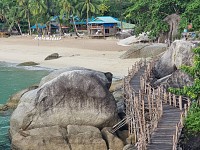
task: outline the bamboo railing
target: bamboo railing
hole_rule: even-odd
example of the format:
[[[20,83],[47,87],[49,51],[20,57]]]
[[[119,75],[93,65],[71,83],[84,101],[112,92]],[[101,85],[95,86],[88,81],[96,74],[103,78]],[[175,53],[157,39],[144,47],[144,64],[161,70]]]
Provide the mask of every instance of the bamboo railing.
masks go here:
[[[157,127],[159,120],[162,116],[163,112],[163,103],[165,103],[178,108],[185,113],[180,113],[180,118],[181,118],[179,122],[176,126],[176,131],[173,137],[173,150],[176,150],[176,148],[182,127],[183,127],[183,120],[187,113],[188,108],[190,105],[190,101],[187,97],[178,96],[166,91],[164,87],[160,86],[156,89],[151,87],[150,83],[152,66],[153,68],[155,61],[148,63],[144,59],[134,64],[131,69],[128,69],[128,75],[124,79],[123,86],[126,109],[125,111],[126,117],[113,127],[113,133],[124,125],[128,124],[129,135],[133,135],[135,140],[134,142],[139,150],[146,150],[147,143],[151,143],[151,135]],[[132,88],[131,81],[136,74],[142,67],[146,68],[140,78],[140,90],[136,91]]]
[[[136,141],[137,148],[141,150],[146,149],[147,142],[150,142],[150,136],[156,128],[159,120],[162,115],[162,102],[160,98],[159,97],[159,92],[155,91],[149,84],[146,79],[149,78],[150,74],[151,67],[152,67],[150,63],[146,64],[146,61],[141,61],[135,64],[132,68],[128,70],[128,74],[129,75],[124,78],[124,89],[126,108],[126,114],[128,122],[129,132],[130,135],[134,135],[135,143]],[[134,76],[142,67],[145,67],[145,71],[144,76],[140,78],[140,85],[141,89],[139,91],[135,91],[130,84],[131,80]],[[145,115],[146,108],[148,111],[148,116],[146,113]]]

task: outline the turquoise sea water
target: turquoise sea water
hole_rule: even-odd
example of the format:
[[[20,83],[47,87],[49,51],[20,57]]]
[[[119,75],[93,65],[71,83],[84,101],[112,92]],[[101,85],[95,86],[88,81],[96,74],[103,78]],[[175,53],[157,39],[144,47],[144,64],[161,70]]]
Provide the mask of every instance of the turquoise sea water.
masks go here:
[[[49,74],[50,70],[44,69],[45,68],[33,67],[17,67],[16,64],[12,64],[3,62],[0,62],[0,105],[5,104],[9,97],[16,92],[28,87],[39,82],[41,78],[48,74]],[[10,143],[8,135],[9,124],[10,116],[12,112],[11,110],[4,112],[0,112],[0,150],[10,150]]]

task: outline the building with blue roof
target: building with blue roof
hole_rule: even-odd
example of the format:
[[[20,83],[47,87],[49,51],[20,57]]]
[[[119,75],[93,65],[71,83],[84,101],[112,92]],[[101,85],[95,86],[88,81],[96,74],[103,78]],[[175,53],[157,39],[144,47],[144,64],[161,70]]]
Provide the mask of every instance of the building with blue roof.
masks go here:
[[[103,17],[98,17],[93,20],[94,21],[88,22],[89,26],[89,32],[90,36],[94,36],[92,37],[99,36],[97,37],[101,36],[105,37],[112,36],[116,35],[117,31],[117,27],[120,22],[115,18],[110,16],[101,16]]]

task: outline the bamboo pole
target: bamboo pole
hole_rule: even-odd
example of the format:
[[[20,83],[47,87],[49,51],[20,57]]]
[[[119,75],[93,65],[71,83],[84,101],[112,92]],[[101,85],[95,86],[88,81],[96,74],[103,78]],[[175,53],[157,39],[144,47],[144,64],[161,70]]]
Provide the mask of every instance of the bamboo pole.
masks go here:
[[[187,115],[187,104],[184,104],[184,109],[185,115],[184,113],[186,119]]]
[[[169,105],[172,105],[171,97],[171,93],[169,91]]]
[[[167,105],[167,93],[168,92],[164,91],[164,101]]]
[[[173,106],[176,107],[176,96],[177,95],[173,94]]]
[[[179,107],[181,111],[182,109],[182,96],[179,96]]]

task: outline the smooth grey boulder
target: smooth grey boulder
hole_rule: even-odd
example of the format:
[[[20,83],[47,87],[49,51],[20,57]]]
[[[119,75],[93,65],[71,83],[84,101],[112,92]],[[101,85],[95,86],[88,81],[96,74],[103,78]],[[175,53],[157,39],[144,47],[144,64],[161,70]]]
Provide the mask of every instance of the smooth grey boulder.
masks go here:
[[[119,57],[123,59],[139,58],[143,58],[152,57],[162,53],[163,52],[167,50],[167,44],[159,43],[150,44],[148,43],[144,44],[140,43],[141,44],[133,44],[129,50]]]
[[[10,126],[10,131],[12,136],[21,129],[26,130],[57,125],[64,127],[68,125],[87,125],[102,128],[106,126],[113,126],[117,121],[117,109],[116,102],[113,96],[109,91],[106,85],[110,83],[105,76],[102,80],[103,73],[97,75],[97,72],[88,70],[73,70],[71,71],[67,71],[50,80],[46,82],[37,89],[26,93],[23,95],[18,106],[13,113],[11,117]]]
[[[55,78],[61,74],[65,72],[74,71],[81,71],[85,72],[84,71],[93,73],[93,75],[98,77],[105,86],[109,89],[111,85],[112,81],[112,77],[113,77],[112,73],[108,72],[104,73],[105,72],[96,71],[89,69],[81,67],[71,67],[69,68],[65,68],[57,70],[56,70],[52,72],[48,75],[42,78],[42,80],[40,82],[39,86],[41,86],[47,82]]]
[[[164,77],[168,75],[173,73],[178,68],[182,65],[192,65],[193,57],[192,47],[193,48],[194,48],[194,44],[188,41],[181,40],[178,40],[174,41],[167,51],[163,54],[159,60],[157,61],[153,70],[153,75],[154,73],[155,78],[159,79]]]

